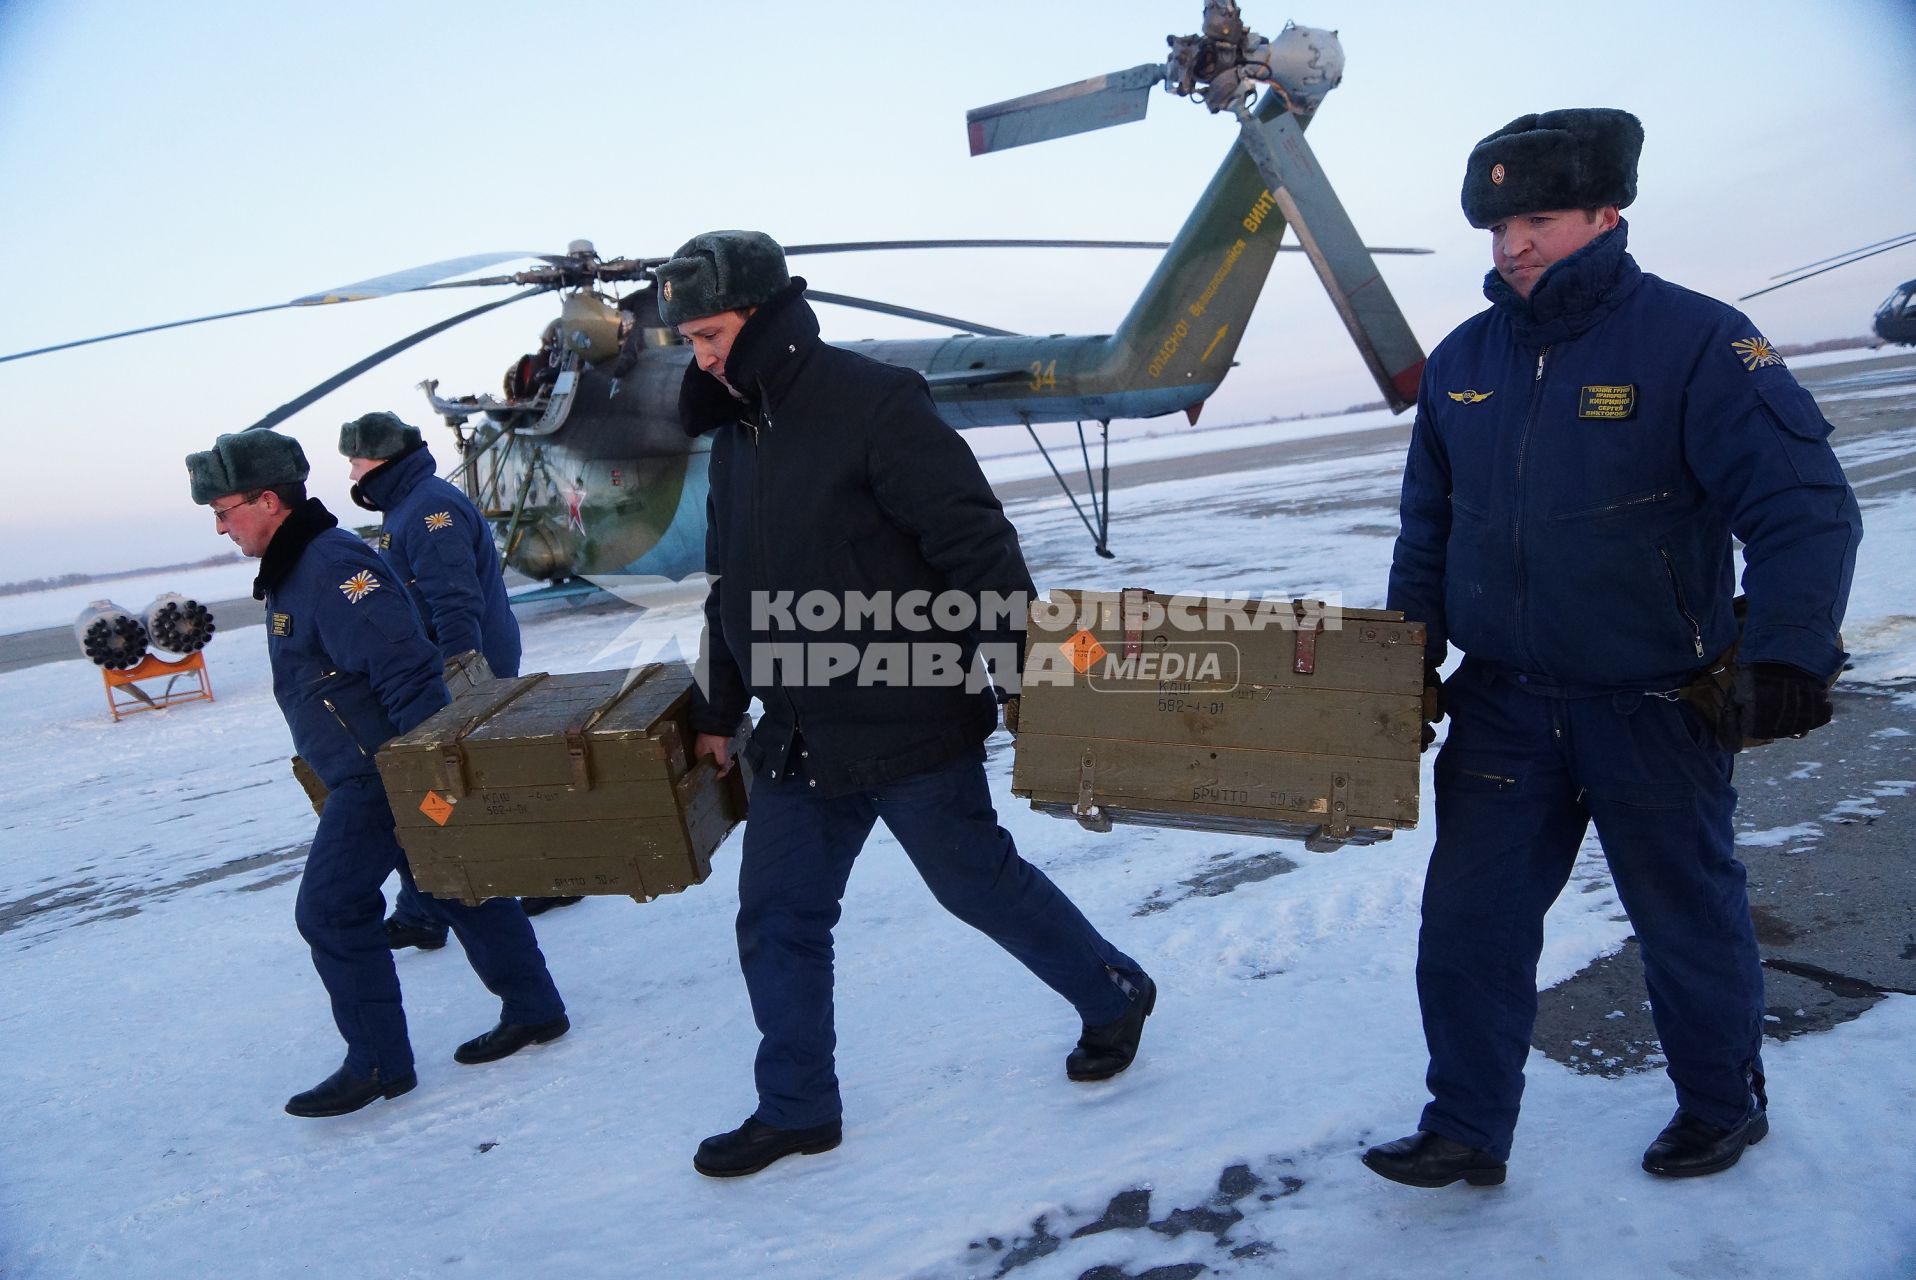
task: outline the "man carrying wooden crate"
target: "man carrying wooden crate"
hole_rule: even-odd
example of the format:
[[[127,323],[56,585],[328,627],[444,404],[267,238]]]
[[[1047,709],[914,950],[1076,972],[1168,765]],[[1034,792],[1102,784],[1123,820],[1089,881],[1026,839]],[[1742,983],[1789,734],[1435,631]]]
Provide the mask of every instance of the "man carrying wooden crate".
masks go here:
[[[1857,502],[1827,441],[1830,425],[1751,322],[1734,309],[1641,272],[1624,247],[1643,133],[1636,117],[1610,108],[1525,115],[1478,144],[1469,158],[1461,202],[1471,224],[1490,231],[1494,267],[1484,285],[1492,306],[1452,332],[1425,366],[1406,470],[1388,605],[1426,623],[1432,671],[1453,641],[1467,657],[1442,690],[1452,725],[1435,767],[1436,841],[1425,884],[1417,976],[1433,1096],[1412,1136],[1368,1150],[1364,1163],[1384,1177],[1419,1187],[1503,1182],[1537,1007],[1535,981],[1545,913],[1564,886],[1591,821],[1641,946],[1645,979],[1679,1109],[1642,1157],[1646,1172],[1680,1178],[1726,1170],[1769,1131],[1760,1052],[1765,995],[1742,866],[1734,855],[1732,759],[1742,743],[1808,733],[1831,717],[1826,688],[1845,660],[1839,633],[1861,530]],[[1743,542],[1748,611],[1738,630],[1732,534]]]
[[[740,874],[739,952],[762,1042],[756,1058],[757,1108],[741,1127],[702,1142],[693,1166],[710,1177],[749,1175],[787,1154],[825,1152],[840,1143],[842,1106],[833,1064],[832,930],[851,867],[875,822],[883,819],[943,906],[993,939],[1076,1008],[1084,1028],[1065,1065],[1071,1080],[1105,1080],[1131,1065],[1156,988],[1138,964],[1104,939],[1046,875],[1023,860],[996,819],[983,770],[983,742],[998,722],[991,688],[974,678],[981,645],[1015,668],[1031,583],[1013,530],[964,441],[937,416],[921,376],[823,344],[801,280],[788,277],[782,248],[760,232],[722,231],[696,237],[658,270],[660,313],[694,346],[680,401],[688,432],[717,431],[711,454],[707,552],[706,654],[692,719],[698,752],[729,768],[728,741],[755,694],[766,708],[745,755],[755,774]]]
[[[519,626],[508,599],[499,556],[489,523],[463,492],[437,475],[435,460],[420,431],[389,412],[379,410],[342,425],[338,449],[348,461],[354,503],[385,516],[377,550],[409,593],[428,636],[448,664],[471,652],[481,653],[494,677],[518,676],[522,651]],[[391,949],[437,950],[446,944],[448,928],[429,913],[414,885],[403,886],[384,927]],[[577,896],[521,898],[528,916],[581,901]]]
[[[294,916],[329,998],[348,1053],[337,1072],[286,1103],[287,1113],[303,1117],[337,1116],[412,1090],[417,1082],[396,969],[382,929],[381,886],[395,868],[412,884],[373,756],[385,741],[420,724],[449,701],[438,651],[426,637],[412,605],[383,562],[304,490],[309,465],[297,441],[265,429],[220,436],[212,449],[186,457],[193,501],[207,507],[241,552],[262,562],[253,594],[264,601],[275,696],[299,754],[329,790],[302,874]],[[493,899],[476,908],[429,898],[429,908],[457,934],[475,971],[503,1004],[499,1024],[457,1048],[455,1060],[468,1064],[488,1062],[565,1034],[570,1025],[524,910],[512,899]]]

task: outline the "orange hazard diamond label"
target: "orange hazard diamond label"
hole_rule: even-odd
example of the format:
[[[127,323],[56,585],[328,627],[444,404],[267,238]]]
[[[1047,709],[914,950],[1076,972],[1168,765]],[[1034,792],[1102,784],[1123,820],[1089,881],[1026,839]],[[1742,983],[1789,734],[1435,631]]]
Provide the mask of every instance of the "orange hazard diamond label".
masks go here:
[[[1081,629],[1060,647],[1076,671],[1083,675],[1106,654],[1107,650],[1088,630]]]
[[[455,802],[429,789],[419,806],[420,810],[435,823],[443,827],[452,815]]]

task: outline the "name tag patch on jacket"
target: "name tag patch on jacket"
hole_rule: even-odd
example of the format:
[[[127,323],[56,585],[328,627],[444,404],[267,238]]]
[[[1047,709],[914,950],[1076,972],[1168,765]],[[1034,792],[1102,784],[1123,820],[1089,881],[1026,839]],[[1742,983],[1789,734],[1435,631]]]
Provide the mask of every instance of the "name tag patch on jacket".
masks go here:
[[[378,536],[376,543],[376,548],[382,551],[389,550],[391,546],[391,534],[388,532],[381,532]]]
[[[1633,417],[1636,405],[1636,387],[1632,385],[1586,385],[1581,388],[1578,417],[1582,419],[1619,420]]]
[[[431,532],[436,532],[452,527],[453,521],[450,511],[443,511],[438,513],[428,514],[424,518],[427,529]]]
[[[292,635],[293,620],[291,614],[280,612],[274,612],[270,614],[269,624],[271,636],[284,638]]]

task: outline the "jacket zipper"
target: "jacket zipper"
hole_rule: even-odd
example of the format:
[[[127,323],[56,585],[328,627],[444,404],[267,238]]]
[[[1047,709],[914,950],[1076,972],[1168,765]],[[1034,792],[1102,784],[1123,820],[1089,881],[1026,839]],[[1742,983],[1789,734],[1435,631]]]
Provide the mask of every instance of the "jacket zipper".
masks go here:
[[[1672,559],[1667,550],[1659,546],[1658,551],[1666,566],[1679,612],[1691,628],[1695,655],[1700,660],[1706,656],[1699,623],[1689,609]]]
[[[349,741],[350,740],[363,758],[370,758],[369,754],[349,727],[331,699],[322,695],[319,701],[336,721]],[[315,687],[333,679],[339,674],[336,670],[326,670],[310,682],[308,687]]]
[[[746,421],[751,430],[754,449],[753,504],[755,545],[758,553],[758,580],[761,585],[767,582],[769,561],[765,549],[765,534],[762,503],[762,488],[763,459],[760,449],[760,434],[757,417],[748,417]],[[788,686],[783,686],[780,691],[792,716],[794,739],[800,735],[799,711]],[[774,425],[769,409],[765,389],[761,380],[759,387],[760,412],[768,429]]]
[[[369,758],[367,751],[352,732],[330,699],[321,698],[322,705],[328,710],[363,758]]]
[[[1594,517],[1639,506],[1663,501],[1671,497],[1674,491],[1664,490],[1656,493],[1594,508],[1569,513],[1555,518],[1559,520]]]
[[[1536,363],[1531,401],[1519,442],[1514,489],[1517,508],[1512,527],[1513,543],[1513,564],[1517,585],[1516,617],[1525,652],[1529,651],[1528,627],[1525,621],[1525,577],[1522,558],[1523,478],[1529,436],[1535,424],[1541,401],[1541,388],[1549,346],[1545,344],[1539,352]]]

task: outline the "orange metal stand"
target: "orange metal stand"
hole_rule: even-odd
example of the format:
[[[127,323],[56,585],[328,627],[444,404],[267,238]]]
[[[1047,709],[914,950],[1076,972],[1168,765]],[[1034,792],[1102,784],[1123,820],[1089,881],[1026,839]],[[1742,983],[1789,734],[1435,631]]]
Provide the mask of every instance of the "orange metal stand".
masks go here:
[[[116,723],[126,715],[145,710],[156,710],[178,703],[199,700],[214,700],[202,653],[196,652],[176,662],[162,660],[150,654],[134,667],[121,671],[101,669],[110,710]],[[166,678],[166,684],[156,695],[139,688],[139,682],[162,678]],[[175,688],[183,678],[190,681],[187,688]]]

